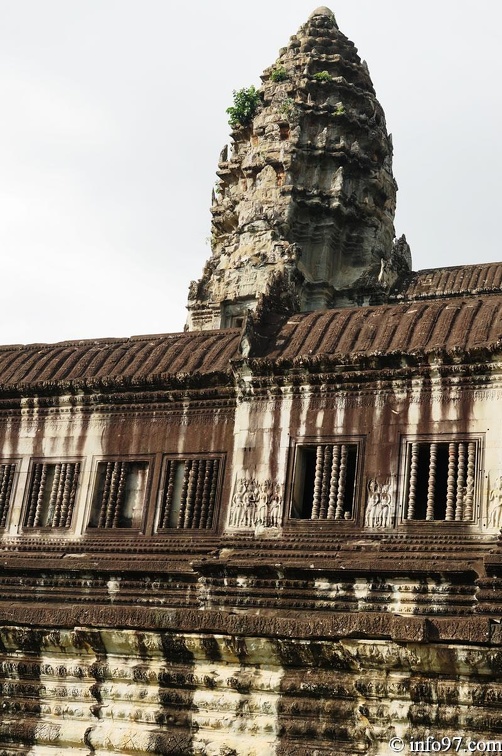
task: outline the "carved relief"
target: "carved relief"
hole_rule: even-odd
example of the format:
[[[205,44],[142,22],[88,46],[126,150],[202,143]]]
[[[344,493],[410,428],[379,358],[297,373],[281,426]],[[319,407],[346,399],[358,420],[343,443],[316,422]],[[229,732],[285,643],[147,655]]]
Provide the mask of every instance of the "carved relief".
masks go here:
[[[376,478],[372,478],[368,480],[367,487],[368,492],[365,517],[365,527],[373,529],[378,528],[387,528],[392,526],[394,518],[394,497],[390,487],[392,482],[390,478],[380,480]]]
[[[260,482],[253,478],[240,478],[235,481],[228,524],[228,528],[245,529],[253,529],[257,527],[278,527],[281,519],[283,499],[282,494],[282,485],[275,483],[271,480]]]
[[[496,476],[494,480],[493,486],[490,487],[488,498],[488,527],[499,529],[502,527],[502,474],[500,471]]]

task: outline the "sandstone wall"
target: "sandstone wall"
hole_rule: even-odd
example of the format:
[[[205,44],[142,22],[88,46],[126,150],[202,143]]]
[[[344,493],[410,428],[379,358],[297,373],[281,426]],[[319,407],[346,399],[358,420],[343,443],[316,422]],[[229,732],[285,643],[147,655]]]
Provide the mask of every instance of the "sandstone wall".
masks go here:
[[[210,634],[139,631],[77,627],[71,630],[8,628],[1,630],[0,676],[2,689],[1,754],[40,756],[69,753],[157,754],[181,754],[258,756],[367,753],[388,756],[391,738],[425,740],[431,732],[435,739],[461,737],[467,742],[502,738],[502,721],[498,712],[502,693],[500,648],[475,644],[396,642],[392,640],[268,638]]]

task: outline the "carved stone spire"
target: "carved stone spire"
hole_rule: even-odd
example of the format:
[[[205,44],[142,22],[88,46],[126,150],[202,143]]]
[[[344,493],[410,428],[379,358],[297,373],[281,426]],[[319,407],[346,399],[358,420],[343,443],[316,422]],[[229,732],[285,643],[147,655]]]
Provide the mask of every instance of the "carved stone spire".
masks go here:
[[[392,142],[365,63],[360,60],[355,47],[339,30],[333,12],[320,6],[280,52],[277,62],[264,72],[254,115],[233,120],[231,149],[222,151],[217,174],[219,178],[212,206],[212,254],[201,279],[190,286],[188,327],[192,330],[237,326],[248,311],[256,309],[273,288],[275,298],[280,292],[278,307],[285,311],[300,311],[381,301],[399,273],[412,265],[407,243],[394,246],[393,222],[397,187],[392,174]]]

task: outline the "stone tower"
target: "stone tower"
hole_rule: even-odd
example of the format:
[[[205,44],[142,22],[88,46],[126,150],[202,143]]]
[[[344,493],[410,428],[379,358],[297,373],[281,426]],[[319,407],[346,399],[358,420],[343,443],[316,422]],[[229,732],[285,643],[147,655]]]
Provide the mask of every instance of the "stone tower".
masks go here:
[[[199,281],[190,286],[188,327],[190,331],[239,326],[248,310],[253,310],[273,293],[283,311],[301,312],[334,307],[381,302],[398,275],[411,267],[411,257],[404,239],[394,243],[394,217],[397,186],[392,173],[392,142],[365,63],[361,61],[353,43],[339,30],[332,10],[319,7],[280,53],[276,63],[264,71],[255,113],[243,123],[233,121],[232,146],[222,149],[217,174],[219,179],[212,203],[212,254]]]

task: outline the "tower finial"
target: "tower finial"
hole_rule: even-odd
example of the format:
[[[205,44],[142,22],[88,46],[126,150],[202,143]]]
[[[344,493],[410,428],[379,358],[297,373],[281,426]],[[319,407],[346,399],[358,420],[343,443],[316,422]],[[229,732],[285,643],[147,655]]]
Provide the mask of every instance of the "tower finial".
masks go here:
[[[309,17],[309,19],[314,17],[317,16],[328,16],[334,20],[335,20],[335,15],[332,10],[325,6],[321,6],[319,7],[313,11]]]

